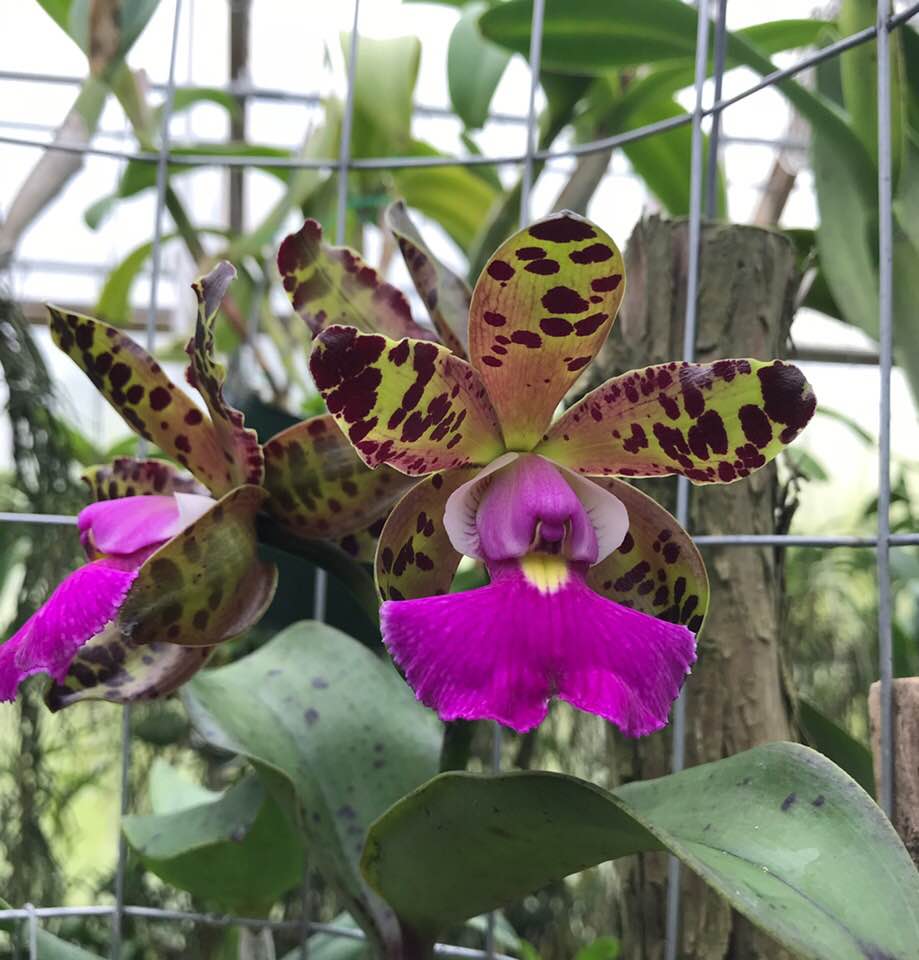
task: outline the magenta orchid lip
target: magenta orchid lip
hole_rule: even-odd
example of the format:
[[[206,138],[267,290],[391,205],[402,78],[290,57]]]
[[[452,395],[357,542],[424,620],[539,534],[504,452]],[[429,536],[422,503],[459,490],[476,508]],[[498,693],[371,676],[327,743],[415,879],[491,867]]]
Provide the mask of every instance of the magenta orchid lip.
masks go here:
[[[420,480],[395,507],[381,533],[375,565],[384,642],[418,697],[446,720],[490,718],[522,731],[541,723],[553,696],[600,715],[635,737],[661,728],[695,658],[695,643],[708,603],[708,578],[693,540],[666,511],[620,478],[683,475],[695,483],[733,483],[769,462],[803,429],[815,410],[814,394],[799,369],[782,361],[722,360],[707,364],[669,363],[629,372],[600,385],[552,422],[557,405],[604,344],[625,291],[625,267],[615,243],[598,226],[565,211],[537,222],[508,239],[490,259],[473,291],[469,315],[469,362],[436,342],[361,333],[352,327],[326,326],[318,332],[309,365],[330,413],[368,466],[388,465]],[[483,559],[491,579],[489,585],[461,593],[448,592],[462,555]]]

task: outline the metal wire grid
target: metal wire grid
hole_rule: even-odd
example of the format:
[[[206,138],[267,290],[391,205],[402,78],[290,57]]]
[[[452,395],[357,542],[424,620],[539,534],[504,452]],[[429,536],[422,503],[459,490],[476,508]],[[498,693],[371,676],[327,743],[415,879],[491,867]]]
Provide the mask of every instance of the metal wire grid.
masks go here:
[[[721,99],[725,62],[727,0],[698,0],[693,113],[558,151],[536,149],[536,108],[545,0],[534,0],[529,61],[531,72],[525,153],[501,156],[352,158],[351,149],[360,0],[355,0],[340,151],[337,159],[272,158],[271,166],[336,171],[338,176],[336,240],[343,243],[348,196],[348,175],[351,170],[417,167],[523,164],[520,225],[528,222],[535,161],[594,154],[689,124],[692,130],[687,295],[683,349],[684,359],[692,360],[695,350],[700,241],[703,208],[712,217],[722,110],[772,85],[861,44],[876,40],[878,105],[879,299],[879,361],[880,383],[878,481],[878,528],[876,536],[702,535],[695,538],[700,545],[733,547],[798,546],[875,548],[877,557],[878,619],[881,696],[880,763],[880,807],[891,815],[894,780],[892,741],[892,648],[890,547],[919,544],[919,534],[890,534],[890,403],[892,356],[892,293],[893,289],[890,72],[889,33],[919,13],[919,2],[893,16],[890,0],[877,0],[877,23],[768,75],[732,97]],[[213,925],[300,931],[302,956],[307,958],[309,933],[323,933],[349,939],[365,939],[362,931],[310,921],[308,867],[304,870],[304,921],[276,921],[125,905],[124,876],[127,852],[123,836],[119,843],[114,906],[25,907],[0,911],[0,917],[25,921],[30,960],[37,960],[39,919],[55,917],[108,916],[112,918],[111,958],[120,960],[122,918],[128,916]],[[169,124],[176,89],[175,66],[182,0],[174,0],[174,19],[159,151],[117,151],[82,144],[0,136],[0,143],[157,164],[156,196],[150,296],[146,329],[147,345],[153,346],[161,255],[162,222],[168,165],[231,167],[258,166],[263,157],[170,155]],[[665,959],[677,960],[680,915],[680,863],[671,857],[668,879]],[[438,943],[438,956],[511,960],[496,952],[494,915],[487,924],[485,951]],[[672,769],[678,772],[685,763],[686,711],[682,696],[674,709]],[[130,756],[129,709],[124,709],[121,812],[127,811]],[[717,6],[712,104],[705,106],[711,4]],[[74,516],[0,513],[0,522],[73,524]],[[676,518],[688,527],[690,485],[685,478],[678,479]],[[306,101],[302,94],[233,86],[233,92],[273,99]],[[323,570],[316,574],[314,616],[324,618],[327,581]],[[709,165],[703,170],[703,119],[712,117]],[[492,766],[501,768],[501,731],[493,726]],[[494,115],[499,122],[521,122],[519,117]],[[7,71],[0,78],[28,78]],[[440,112],[435,108],[421,108],[419,112]]]

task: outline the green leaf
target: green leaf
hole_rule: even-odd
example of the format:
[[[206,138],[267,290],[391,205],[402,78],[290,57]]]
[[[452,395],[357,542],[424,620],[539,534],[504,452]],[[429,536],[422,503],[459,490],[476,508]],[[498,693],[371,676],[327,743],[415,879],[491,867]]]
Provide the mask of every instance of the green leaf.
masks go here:
[[[88,55],[90,47],[90,29],[92,6],[90,0],[37,0],[45,11],[80,47]],[[147,24],[158,6],[159,0],[124,0],[119,5],[117,22],[120,33],[119,41],[115,55],[115,61],[123,59]]]
[[[45,931],[39,926],[37,933],[37,960],[102,960],[99,956],[67,942]],[[22,931],[23,938],[22,943],[27,943],[27,921],[12,919],[0,918],[0,928],[14,935],[17,930]],[[10,909],[10,905],[0,898],[0,909]]]
[[[231,94],[219,88],[201,87],[186,87],[175,90],[172,109],[173,116],[187,110],[196,105],[203,103],[212,103],[223,108],[233,117],[238,117],[241,113],[241,106],[238,100]],[[160,118],[164,107],[160,106],[153,111],[154,118]]]
[[[875,782],[872,756],[870,750],[810,702],[802,699],[798,701],[798,712],[799,720],[809,744],[826,756],[844,770],[868,793],[873,796],[875,792]]]
[[[385,809],[436,772],[442,731],[434,715],[420,706],[392,668],[351,638],[321,623],[302,622],[288,628],[256,652],[227,667],[199,674],[184,690],[184,700],[195,728],[211,744],[246,756],[292,783],[299,805],[301,827],[315,865],[340,892],[349,911],[376,944],[398,944],[398,932],[389,909],[363,882],[358,867],[367,827]]]
[[[469,169],[458,164],[454,166],[419,168],[403,168],[391,171],[396,193],[402,196],[408,205],[420,211],[441,225],[463,251],[468,250],[487,217],[500,192]],[[407,153],[414,156],[439,156],[441,152],[421,141],[412,141]]]
[[[798,744],[774,743],[660,779],[629,784],[611,793],[574,778],[548,773],[520,773],[497,776],[444,773],[397,804],[373,825],[363,862],[366,877],[425,943],[453,923],[520,897],[550,881],[610,859],[666,848],[717,890],[736,908],[790,950],[812,960],[864,960],[868,957],[904,960],[914,956],[919,930],[919,876],[897,834],[870,798],[828,759]]]
[[[458,114],[467,128],[479,128],[485,124],[492,98],[510,59],[510,53],[499,46],[486,40],[479,32],[477,22],[479,17],[489,6],[484,2],[472,2],[464,7],[460,18],[453,29],[448,46],[447,69],[449,92],[454,111]]]
[[[591,944],[580,949],[575,956],[575,960],[616,960],[620,955],[620,946],[619,942],[616,938],[607,936],[598,938]]]
[[[165,881],[225,910],[263,915],[278,897],[302,881],[303,850],[298,833],[255,775],[250,775],[221,794],[207,796],[191,791],[193,784],[179,787],[187,806],[158,813],[123,817],[122,826],[126,839],[148,869]],[[173,790],[177,780],[184,780],[165,764],[157,764],[151,774],[151,793],[160,800],[167,783]],[[158,777],[168,782],[154,785]]]

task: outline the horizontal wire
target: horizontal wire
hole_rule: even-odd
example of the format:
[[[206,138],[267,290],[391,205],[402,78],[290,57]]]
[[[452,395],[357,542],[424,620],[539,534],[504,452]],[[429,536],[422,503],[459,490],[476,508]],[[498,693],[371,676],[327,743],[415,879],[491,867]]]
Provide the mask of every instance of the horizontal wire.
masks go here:
[[[125,906],[122,912],[127,915],[145,919],[169,921],[182,921],[220,927],[236,926],[260,929],[299,931],[302,927],[301,921],[286,921],[218,914],[203,913],[138,906]],[[36,918],[40,919],[103,916],[112,916],[116,908],[112,906],[56,907],[31,907],[25,908],[14,908],[0,909],[0,920]],[[309,927],[311,933],[362,941],[367,937],[360,929],[322,923],[310,922]],[[440,943],[434,948],[437,956],[460,958],[486,958],[485,950]],[[515,960],[507,955],[494,953],[494,960]]]
[[[706,546],[766,546],[787,547],[802,546],[875,548],[879,542],[877,536],[830,536],[779,534],[713,534],[693,536],[693,540],[698,544]],[[74,516],[47,514],[15,513],[0,513],[0,522],[29,524],[30,523],[74,525],[78,519]],[[912,546],[919,545],[919,534],[896,534],[889,537],[890,546]]]
[[[827,46],[789,67],[774,71],[750,87],[729,98],[718,101],[702,111],[705,116],[721,111],[783,80],[870,40],[876,36],[877,28],[872,26]],[[335,170],[340,163],[335,158],[317,159],[285,157],[201,155],[171,153],[170,162],[173,166],[198,167],[265,167],[295,170]],[[352,159],[350,169],[365,170],[516,165],[526,161],[526,153],[497,156],[467,155],[462,157],[412,156]],[[563,150],[537,150],[533,155],[536,160],[548,160],[596,154],[690,124],[693,115],[685,114],[642,126],[630,131],[582,144],[575,144]],[[0,144],[111,158],[116,160],[155,163],[159,156],[157,152],[112,150],[79,143],[49,142],[1,135]],[[919,1],[890,21],[891,27],[899,26],[919,12]]]

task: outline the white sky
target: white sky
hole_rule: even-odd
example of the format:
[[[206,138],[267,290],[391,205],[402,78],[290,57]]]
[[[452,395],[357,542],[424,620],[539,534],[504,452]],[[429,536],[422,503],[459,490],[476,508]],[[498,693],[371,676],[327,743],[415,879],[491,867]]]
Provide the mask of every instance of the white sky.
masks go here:
[[[93,304],[101,287],[103,271],[152,235],[153,203],[149,194],[123,204],[97,233],[83,223],[84,208],[113,189],[122,170],[119,161],[89,157],[82,172],[24,237],[17,252],[22,265],[12,275],[14,293],[28,299]],[[352,3],[309,0],[254,0],[252,27],[251,78],[255,85],[311,93],[343,90],[341,62],[329,72],[323,66],[325,44],[337,55],[338,32],[351,29]],[[867,497],[876,484],[877,468],[871,454],[845,427],[819,417],[806,433],[802,443],[823,461],[833,478],[830,487],[815,484],[808,492],[797,524],[798,530],[849,532],[839,526],[851,516],[854,499]],[[377,37],[417,34],[423,42],[417,100],[425,105],[447,105],[446,48],[457,11],[442,5],[366,0],[361,7],[360,32]],[[83,75],[86,59],[32,0],[1,0],[0,5],[0,70]],[[177,64],[179,84],[222,85],[228,71],[227,0],[185,0]],[[55,126],[64,117],[76,91],[71,87],[0,80],[0,134],[30,138],[46,136],[28,125]],[[805,365],[822,404],[845,413],[874,433],[877,429],[878,375],[873,368]],[[654,207],[619,153],[592,204],[590,214],[623,244],[639,216]],[[740,223],[750,217],[774,153],[767,146],[728,145],[724,153],[731,216]],[[768,89],[724,112],[723,127],[727,137],[783,138],[789,115],[782,96]],[[111,440],[121,434],[120,420],[103,404],[69,360],[48,350],[53,369],[84,429]],[[249,140],[285,146],[298,145],[312,115],[303,105],[265,103],[250,110]],[[164,2],[132,52],[130,62],[158,82],[166,79],[174,4]],[[200,225],[224,222],[224,174],[201,170],[179,179],[179,190]],[[902,376],[894,372],[893,445],[897,457],[913,458],[919,442],[916,414]],[[734,0],[728,6],[731,29],[764,19],[811,16],[815,6],[810,0],[773,0],[768,5]],[[801,313],[794,328],[798,343],[865,346],[868,342],[857,332],[831,321]],[[188,322],[190,266],[175,246],[167,248],[160,304],[181,306],[183,327]],[[37,151],[0,144],[0,211],[5,210],[37,157]],[[204,105],[174,120],[175,140],[225,138],[226,115],[216,107]],[[523,114],[526,109],[530,73],[521,58],[514,58],[492,105],[499,112]],[[814,226],[816,212],[809,172],[799,177],[782,222],[789,226]],[[523,150],[523,127],[490,124],[479,139],[485,153],[511,153]],[[445,150],[459,150],[459,124],[450,120],[418,117],[414,132]],[[247,177],[249,211],[252,222],[277,198],[280,187],[264,174]],[[100,144],[122,150],[133,145],[118,107],[110,104],[102,118]],[[564,173],[556,169],[541,177],[531,202],[534,217],[544,213],[562,185]],[[725,77],[725,95],[741,90],[754,79],[750,72],[738,70]],[[459,265],[458,252],[440,235],[435,248],[448,260]],[[7,438],[0,437],[0,456],[5,462]],[[148,293],[142,282],[137,289],[140,304]],[[59,265],[52,270],[34,263],[51,260]]]

